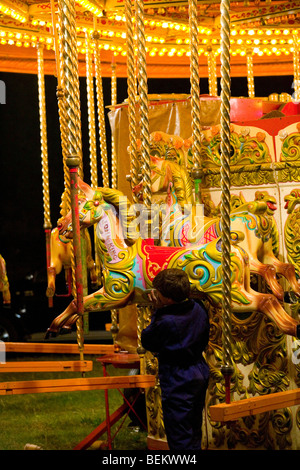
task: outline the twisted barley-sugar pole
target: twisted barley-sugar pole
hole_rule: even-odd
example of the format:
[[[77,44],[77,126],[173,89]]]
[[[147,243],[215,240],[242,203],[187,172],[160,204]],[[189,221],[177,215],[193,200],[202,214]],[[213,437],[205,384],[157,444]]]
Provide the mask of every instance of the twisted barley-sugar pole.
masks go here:
[[[50,207],[49,182],[48,150],[47,139],[47,130],[46,107],[45,92],[44,69],[44,65],[43,46],[38,43],[37,50],[38,76],[38,85],[39,107],[40,129],[41,156],[42,166],[42,176],[43,196],[44,218],[44,227],[46,243],[46,256],[47,270],[50,265],[50,241],[52,224],[51,226]],[[48,301],[50,308],[53,304],[53,299],[50,297]]]
[[[134,28],[133,21],[133,17],[132,0],[125,0],[126,37],[127,53],[127,83],[128,105],[129,137],[129,145],[128,150],[130,165],[131,181],[130,179],[131,188],[135,187],[138,183],[139,168],[139,164],[137,156],[137,130],[136,107],[136,81],[135,58]],[[137,351],[140,356],[140,361],[141,373],[145,373],[145,363],[144,359],[145,351],[141,344],[141,332],[144,327],[144,308],[139,306],[136,307],[137,319]],[[132,192],[133,203],[138,203],[139,199],[136,193]]]
[[[92,59],[91,44],[89,36],[87,32],[86,33],[85,41],[86,47],[86,83],[87,93],[88,115],[89,146],[90,169],[91,179],[91,185],[94,189],[98,187],[97,157],[96,132],[95,104],[94,91],[93,61]]]
[[[64,181],[64,189],[62,197],[60,214],[63,218],[71,209],[71,198],[70,175],[69,169],[67,165],[68,147],[68,126],[66,110],[65,89],[64,64],[64,56],[62,30],[62,19],[59,8],[56,12],[54,0],[51,0],[51,11],[54,45],[55,49],[57,84],[57,95],[61,144]],[[76,297],[75,272],[75,262],[73,246],[73,239],[68,242],[72,244],[71,255],[71,280],[68,274],[68,282],[71,288],[73,296]]]
[[[148,118],[149,114],[148,91],[146,61],[146,44],[144,18],[144,4],[143,0],[136,0],[136,14],[137,36],[138,79],[138,88],[140,108],[140,118],[141,140],[142,165],[143,183],[143,202],[147,210],[150,209],[151,203],[151,186],[150,151],[149,119]]]
[[[115,189],[117,188],[117,158],[114,137],[112,133],[111,140],[111,187]],[[112,58],[111,69],[112,73],[111,74],[111,104],[112,106],[116,106],[117,102],[117,72],[116,74],[117,66],[115,61],[114,54]]]
[[[71,208],[72,212],[73,240],[75,268],[75,276],[77,312],[79,319],[76,324],[77,328],[77,341],[81,359],[83,359],[83,350],[84,346],[83,331],[83,316],[84,312],[83,303],[83,282],[82,271],[80,230],[78,204],[78,179],[79,173],[82,168],[81,136],[80,121],[79,86],[77,48],[76,39],[76,21],[75,2],[72,0],[59,0],[58,4],[61,21],[61,36],[63,55],[63,68],[65,99],[65,107],[67,130],[67,150],[66,163],[69,169],[70,175]]]
[[[100,47],[99,49],[100,41],[100,34],[94,29],[92,36],[94,43],[94,62],[95,68],[96,88],[97,100],[98,118],[99,134],[101,153],[101,159],[102,181],[104,187],[109,187],[110,183],[109,178],[108,164],[106,140],[105,118],[104,105],[103,89],[101,68]],[[112,308],[111,313],[112,326],[111,329],[114,345],[117,332],[118,332],[118,310]],[[97,275],[100,282],[101,280],[101,270],[100,261],[96,250],[95,249],[96,257]],[[94,228],[95,239],[96,241],[96,227]]]
[[[96,188],[98,186],[97,181],[97,156],[96,141],[95,116],[94,93],[93,68],[90,39],[87,31],[85,35],[86,57],[86,78],[87,100],[89,143],[89,153],[91,173],[91,185]],[[86,239],[87,229],[83,229],[81,238],[82,268],[83,295],[88,295],[88,289],[87,268],[86,257],[87,243]],[[89,318],[88,313],[85,313],[83,317],[83,325],[84,333],[89,333]]]
[[[192,133],[193,141],[192,145],[193,163],[192,176],[194,181],[196,202],[201,204],[201,181],[202,175],[200,155],[201,149],[201,134],[200,111],[200,84],[199,71],[198,32],[197,9],[197,0],[189,0],[189,20],[190,42],[190,75],[191,93]]]
[[[293,57],[294,77],[294,98],[296,102],[300,102],[300,71],[299,56],[299,52],[298,35],[294,33],[293,38],[293,46],[294,44],[293,53]]]
[[[217,96],[218,91],[217,90],[217,83],[216,62],[216,58],[215,53],[211,45],[210,44],[207,48],[208,56],[207,55],[208,69],[209,89],[209,95],[213,96]]]
[[[51,0],[51,13],[53,29],[53,37],[54,41],[56,62],[57,82],[57,93],[58,105],[59,119],[63,165],[65,191],[64,198],[64,203],[62,208],[61,215],[65,216],[71,208],[70,191],[70,186],[69,171],[66,162],[66,157],[68,152],[67,141],[68,140],[67,133],[67,125],[65,107],[65,95],[63,85],[64,81],[63,70],[63,59],[62,40],[61,36],[62,32],[61,15],[56,15],[54,0]]]
[[[108,166],[107,151],[106,140],[105,117],[104,106],[103,87],[102,83],[101,60],[100,55],[99,42],[100,36],[98,32],[94,30],[92,37],[95,45],[94,52],[95,77],[96,81],[96,90],[97,100],[98,118],[99,134],[101,153],[101,161],[102,179],[102,183],[104,187],[110,187]]]
[[[230,84],[230,16],[229,14],[230,0],[221,0],[221,214],[222,246],[222,269],[223,273],[222,294],[222,311],[223,325],[222,329],[223,335],[223,363],[221,370],[225,380],[225,395],[226,403],[230,403],[230,381],[233,373],[231,327],[231,277],[230,254],[231,249],[230,244]]]
[[[92,44],[96,48],[96,44],[94,40],[86,32],[86,78],[87,92],[88,114],[89,136],[89,149],[90,167],[91,187],[96,188],[98,187],[98,166],[97,149],[96,126],[96,115],[95,102],[94,83],[93,60]],[[94,234],[94,243],[95,261],[97,276],[97,281],[100,286],[101,282],[101,265],[96,245],[97,245],[96,226],[95,224],[93,228]],[[85,330],[87,329],[87,320],[84,316]],[[94,18],[94,28],[96,23]]]
[[[111,187],[117,189],[117,159],[115,143],[114,137],[112,132],[111,141]],[[111,66],[112,73],[111,76],[111,105],[116,107],[117,101],[117,85],[116,68],[116,64],[114,58],[114,54],[113,56]],[[114,341],[116,352],[119,348],[116,342],[117,333],[119,332],[119,309],[111,309],[111,331],[113,338],[113,343]]]
[[[136,107],[136,81],[134,33],[133,16],[132,4],[131,0],[125,0],[126,35],[127,53],[127,82],[128,104],[129,137],[129,147],[128,151],[131,170],[131,188],[135,187],[139,181],[139,174],[140,170],[137,153],[137,130]],[[140,356],[141,373],[145,373],[145,351],[141,344],[141,333],[145,325],[145,318],[148,312],[146,307],[137,306],[137,351]],[[132,192],[133,203],[139,203],[139,199],[137,194]]]
[[[249,48],[247,51],[247,76],[248,94],[249,98],[254,98],[255,96],[254,80],[253,69],[253,50]]]
[[[61,14],[56,14],[54,0],[51,0],[51,12],[55,53],[56,63],[57,85],[57,92],[58,108],[61,143],[64,180],[64,192],[62,197],[61,210],[61,217],[65,216],[71,209],[70,178],[69,170],[66,163],[66,160],[68,152],[68,146],[67,123],[65,105],[65,99],[63,67],[63,60],[62,37],[61,39],[62,31]],[[74,258],[71,263],[74,265]],[[69,243],[72,243],[71,239]]]
[[[141,229],[141,236],[148,239],[151,235],[151,202],[152,198],[151,187],[150,149],[149,118],[148,88],[147,79],[146,56],[146,44],[144,18],[144,0],[136,0],[136,7],[137,60],[138,64],[138,87],[140,116],[141,146],[143,185],[143,202],[144,206],[143,213],[143,221]],[[140,356],[141,373],[145,373],[145,351],[140,342],[140,335],[142,327],[145,308],[138,308],[138,346],[137,351]]]
[[[131,169],[131,187],[133,188],[138,184],[139,164],[137,156],[137,132],[136,109],[136,75],[135,71],[134,34],[133,17],[132,4],[131,0],[125,0],[126,35],[127,53],[127,83],[128,105],[129,136],[129,158]],[[139,200],[137,194],[133,193],[132,195],[134,203],[138,203]]]

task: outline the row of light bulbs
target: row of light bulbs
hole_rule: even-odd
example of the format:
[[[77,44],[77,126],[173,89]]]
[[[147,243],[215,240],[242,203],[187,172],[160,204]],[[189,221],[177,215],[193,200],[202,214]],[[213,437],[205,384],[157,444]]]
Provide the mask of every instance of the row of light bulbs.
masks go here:
[[[239,30],[232,28],[229,34],[233,37],[238,35],[255,37],[254,41],[258,41],[260,36],[282,36],[286,37],[290,35],[294,36],[298,34],[298,29],[288,30],[290,29],[256,29],[258,30],[252,29],[247,30],[241,29]],[[158,28],[158,27],[174,29],[178,31],[188,31],[188,26],[180,24],[164,22],[160,22],[152,20],[151,21],[145,20],[145,25]],[[118,32],[102,30],[101,33],[110,37],[119,36],[126,38],[126,32]],[[52,27],[52,23],[43,20],[33,19],[32,24],[41,26]],[[166,40],[157,36],[153,36],[147,35],[146,40],[150,42],[163,42]],[[210,28],[198,28],[200,34],[209,36],[214,33]],[[86,31],[93,32],[94,28],[81,27],[77,27],[77,32]],[[116,16],[115,20],[125,22],[125,16]],[[189,38],[184,39],[178,38],[177,42],[182,42],[189,43]],[[208,42],[205,38],[201,41]],[[218,40],[214,38],[211,42]],[[1,9],[1,2],[0,4],[0,11]]]
[[[283,45],[291,45],[295,42],[293,38],[283,37],[280,38],[275,32],[276,37],[269,35],[268,39],[257,38],[253,39],[231,38],[229,43],[241,46],[247,46],[254,45],[252,46],[265,45],[274,45],[278,44]],[[126,32],[117,32],[102,30],[100,33],[103,38],[115,38],[120,40],[122,39],[126,39]],[[165,38],[161,38],[149,36],[146,36],[146,42],[157,44],[165,44]],[[203,38],[199,42],[199,44],[210,45],[215,45],[219,44],[219,39],[214,38],[210,39]],[[7,34],[10,39],[15,36],[18,40],[22,38],[22,33],[15,33],[2,31],[2,37]],[[91,34],[94,30],[91,28],[77,27],[77,33],[87,33]],[[188,38],[184,39],[178,39],[175,41],[177,45],[189,45],[191,39]],[[39,41],[43,42],[45,40],[50,43],[53,41],[50,35],[46,40],[43,36],[39,36]],[[26,33],[23,35],[24,39],[28,39],[31,37]],[[300,35],[295,38],[300,45]],[[32,40],[35,42],[38,38],[34,35]],[[52,25],[48,23],[46,26],[50,28]]]
[[[237,30],[233,28],[231,31],[230,43],[241,46],[231,52],[233,56],[239,54],[242,56],[247,54],[247,48],[252,46],[253,53],[260,55],[266,54],[271,55],[272,53],[278,55],[282,53],[287,55],[293,52],[294,37],[298,37],[298,30],[262,29]],[[27,47],[34,46],[38,43],[44,43],[49,49],[53,48],[53,40],[50,32],[48,37],[44,35],[39,37],[33,35],[0,31],[0,43]],[[150,56],[158,55],[162,56],[166,54],[170,56],[178,55],[176,56],[190,55],[190,51],[180,47],[167,46],[160,49],[154,47],[146,49]],[[189,29],[187,25],[176,23],[151,20],[145,20],[145,25],[154,28],[167,28],[183,32]],[[101,36],[105,39],[116,39],[119,41],[126,39],[126,33],[121,31],[101,30]],[[10,16],[22,22],[28,21],[26,18],[21,16],[13,10],[0,3],[0,12]],[[96,16],[102,16],[102,11],[97,9],[95,5],[88,0],[77,0],[77,2],[90,11]],[[110,50],[117,54],[127,55],[124,47],[107,43],[100,46],[105,50]],[[160,45],[165,45],[165,38],[161,37],[148,35],[145,42]],[[202,37],[199,41],[199,45],[219,45],[219,39]],[[31,24],[52,29],[52,23],[43,20],[33,19]],[[177,46],[189,45],[190,41],[189,38],[178,38],[176,41]],[[94,32],[93,28],[77,27],[77,34]],[[212,34],[212,30],[208,28],[202,28],[198,30],[200,34],[209,36]],[[118,22],[126,22],[125,16],[117,15],[113,18]],[[82,43],[79,39],[78,46],[80,53],[86,50],[82,47]],[[200,48],[198,54],[207,54],[207,50]],[[220,53],[220,47],[215,51],[216,55]],[[296,42],[300,43],[300,35]]]
[[[170,21],[166,21],[150,19],[144,19],[145,26],[152,28],[157,28],[168,29],[180,32],[189,32],[189,25]],[[8,7],[0,2],[0,12],[13,18],[23,23],[28,21],[28,17],[10,7]],[[76,0],[77,3],[90,12],[96,17],[103,17],[103,13],[102,9],[97,7],[96,4],[89,0]],[[246,30],[242,29],[238,30],[233,26],[231,29],[231,35],[233,36],[238,34],[242,35],[246,34],[250,35],[274,34],[272,32],[271,28],[265,31],[261,29],[256,30],[252,29]],[[205,34],[209,36],[213,33],[211,28],[198,26],[200,34]],[[126,23],[126,16],[117,14],[110,18],[118,22]],[[289,29],[284,29],[282,33],[278,28],[274,33],[275,34],[282,34],[286,35],[290,34]],[[51,23],[47,23],[42,20],[33,19],[33,24],[38,24],[42,25],[47,24],[51,25]],[[297,28],[291,32],[291,34],[297,34]],[[136,21],[134,17],[132,21]]]
[[[7,33],[4,31],[0,31],[0,44],[5,45],[4,44],[28,47],[36,47],[37,43],[44,44],[47,49],[53,49],[53,41],[52,37],[44,38],[46,37],[38,37],[34,35],[29,36],[28,34],[15,33]],[[170,47],[166,47],[162,48],[145,48],[151,57],[157,56],[164,56],[166,55],[170,57],[179,56],[190,56],[190,51],[182,48]],[[279,48],[274,46],[269,48],[265,47],[262,49],[258,47],[254,47],[252,50],[253,54],[257,54],[258,56],[275,54],[276,55],[288,55],[293,53],[295,47],[283,47]],[[123,46],[119,45],[120,46],[109,44],[99,44],[99,48],[107,51],[111,51],[116,55],[126,56],[126,51]],[[232,56],[246,56],[248,52],[248,49],[239,48],[230,51]],[[86,54],[86,49],[83,41],[78,40],[77,45],[79,53]],[[199,55],[209,55],[207,49],[199,48]],[[221,52],[221,48],[219,48],[214,51],[215,55],[219,55]],[[93,43],[91,43],[91,47],[93,48]]]
[[[0,3],[0,12],[3,14],[11,17],[15,20],[19,21],[22,23],[23,23],[27,22],[28,18],[23,15],[22,14],[7,6]]]
[[[238,34],[243,35],[247,35],[251,36],[256,35],[264,35],[262,34],[270,35],[274,34],[279,36],[280,34],[287,35],[291,34],[293,35],[298,34],[297,28],[291,31],[288,29],[280,30],[282,29],[265,29],[247,29],[249,30],[241,29],[236,29],[234,25],[232,25],[230,35],[234,36]],[[148,20],[144,20],[145,25],[153,28],[173,29],[176,31],[183,31],[181,32],[189,31],[189,26],[184,24],[174,23],[165,21]],[[209,36],[213,34],[213,30],[207,27],[202,27],[198,25],[198,29],[200,34],[204,35],[205,34]],[[119,21],[126,22],[126,16],[116,15],[114,20]]]

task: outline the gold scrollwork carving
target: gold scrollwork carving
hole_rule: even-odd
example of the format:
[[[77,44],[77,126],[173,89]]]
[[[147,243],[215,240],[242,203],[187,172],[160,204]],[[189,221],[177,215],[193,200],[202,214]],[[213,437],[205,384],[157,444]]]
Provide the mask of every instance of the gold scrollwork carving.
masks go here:
[[[300,204],[300,188],[295,188],[284,198],[285,202],[285,209],[287,210],[288,216],[285,223],[284,232],[284,236],[287,253],[287,260],[294,265],[298,278],[300,274],[300,251],[299,246],[300,240],[299,236],[300,222],[300,207],[297,205]],[[300,365],[298,360],[296,360],[294,365],[295,369],[295,381],[297,386],[299,387],[300,381]],[[291,314],[296,316],[299,314],[300,306],[299,300],[291,306]],[[297,428],[300,429],[300,407],[298,407],[296,414],[295,420]],[[299,347],[298,342],[296,342],[296,351]],[[296,354],[295,350],[292,354]]]
[[[273,322],[259,313],[248,312],[244,314],[232,314],[232,350],[234,365],[234,371],[231,381],[231,393],[234,400],[284,391],[291,387],[287,352],[286,337],[280,332]],[[210,367],[210,381],[207,396],[207,417],[210,426],[211,446],[215,447],[240,448],[240,447],[273,449],[277,448],[284,449],[291,447],[291,433],[293,426],[293,416],[288,408],[246,417],[238,420],[228,428],[221,423],[212,422],[209,415],[209,406],[219,402],[224,402],[225,396],[224,379],[220,367],[223,362],[222,349],[222,326],[221,310],[209,305],[210,325],[210,339],[206,354],[206,359]],[[294,133],[282,139],[281,161],[273,161],[270,154],[273,150],[268,148],[263,133],[250,138],[250,133],[237,133],[231,128],[231,156],[230,181],[232,186],[242,187],[296,181],[300,181],[300,163],[296,160],[298,140],[300,144],[300,133]],[[203,170],[201,183],[203,188],[220,188],[220,136],[217,129],[203,136],[201,154]],[[298,251],[300,227],[300,211],[296,210],[296,204],[300,203],[300,188],[298,202],[298,194],[294,193],[289,201],[291,211],[285,229],[285,236],[288,260],[296,266],[296,273],[300,274],[300,248]],[[172,141],[161,133],[152,139],[151,152],[166,159],[173,160],[182,165],[183,160],[189,169],[190,147],[172,135]],[[163,424],[159,415],[160,405],[159,387],[151,391],[152,405],[151,411],[153,422],[152,431],[158,430],[157,437],[162,437],[164,433]],[[277,255],[279,246],[278,232],[272,229],[273,248]],[[294,318],[298,313],[300,307],[298,303],[291,306],[291,314]],[[295,380],[298,386],[300,382],[300,365],[295,365],[296,376]],[[294,426],[300,427],[300,406],[294,421]],[[200,252],[192,252],[193,262],[202,257]],[[155,362],[148,362],[149,372],[154,373]],[[210,211],[217,212],[217,208],[211,206]],[[241,205],[240,200],[232,204]]]
[[[282,391],[287,389],[289,385],[285,336],[281,334],[273,323],[258,313],[250,314],[245,319],[233,314],[232,321],[232,330],[234,371],[231,384],[231,392],[235,399],[241,399],[263,394]],[[213,442],[216,448],[226,445],[230,449],[241,447],[274,449],[277,445],[280,449],[288,448],[290,444],[291,419],[289,410],[285,409],[244,418],[234,422],[228,430],[220,423],[211,422]],[[224,380],[220,370],[220,364],[222,364],[222,341],[220,332],[221,316],[221,309],[209,308],[211,329],[209,346],[206,352],[206,358],[209,364],[211,372],[207,400],[209,406],[219,401],[224,401],[225,395]]]
[[[292,133],[285,138],[282,144],[281,151],[280,160],[283,161],[289,161],[287,162],[295,161],[299,161],[300,155],[300,125],[298,122],[297,126],[298,132]]]
[[[300,273],[300,207],[296,205],[300,204],[300,189],[293,189],[289,195],[285,196],[286,207],[288,215],[285,225],[284,231],[285,239],[285,243],[287,251],[287,257],[288,261],[294,265],[295,269],[298,274]]]
[[[300,166],[299,162],[294,161],[292,162],[280,162],[276,163],[275,167],[277,182],[282,183],[280,182],[285,182],[300,181]]]
[[[284,408],[286,409],[276,411],[272,413],[272,420],[271,418],[272,425],[276,433],[276,440],[278,444],[279,449],[286,449],[292,445],[292,441],[291,439],[290,432],[292,428],[292,416],[290,408]]]
[[[251,137],[242,132],[239,134],[232,129],[231,128],[230,141],[231,152],[230,161],[230,165],[240,165],[259,164],[272,162],[269,149],[265,141],[265,133],[261,132],[257,132],[256,136]],[[219,129],[212,128],[212,138],[210,139],[206,137],[202,140],[201,157],[203,168],[221,166],[221,157],[220,150],[221,138]]]
[[[275,181],[274,169],[271,163],[264,164],[240,165],[231,166],[230,173],[230,182],[232,186],[241,186],[262,185],[274,183]],[[219,168],[203,168],[203,187],[208,188],[216,187],[218,188],[221,186],[220,181],[220,173]]]
[[[282,140],[279,161],[272,160],[272,155],[275,151],[269,148],[265,141],[266,136],[264,132],[258,131],[255,136],[250,136],[249,130],[242,129],[238,133],[232,124],[230,139],[231,150],[230,167],[230,185],[235,186],[242,186],[261,185],[284,182],[300,181],[299,145],[300,133],[296,132],[286,136],[286,132],[281,132]],[[192,144],[192,139],[183,139],[179,136],[175,136],[156,131],[151,134],[151,155],[168,160],[174,161],[190,171],[193,165]],[[202,131],[201,150],[202,188],[220,188],[220,129],[216,126],[207,131]],[[300,124],[297,124],[298,132],[300,128]]]

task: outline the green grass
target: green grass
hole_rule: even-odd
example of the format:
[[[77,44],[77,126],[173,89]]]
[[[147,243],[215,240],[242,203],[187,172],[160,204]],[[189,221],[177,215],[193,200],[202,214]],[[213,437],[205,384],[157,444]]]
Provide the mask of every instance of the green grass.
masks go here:
[[[23,450],[26,443],[38,445],[45,450],[71,450],[101,423],[105,420],[105,408],[104,391],[69,392],[4,396],[0,398],[0,450]],[[134,432],[129,426],[131,419],[127,417],[123,426],[113,442],[113,450],[147,450],[146,440],[147,432]],[[62,378],[81,377],[81,373],[35,373],[1,374],[0,381],[7,381]],[[117,390],[109,390],[109,399],[110,413],[116,410],[123,402],[123,398]],[[101,364],[95,361],[95,356],[84,356],[85,360],[94,360],[94,366],[93,371],[85,373],[85,377],[102,376],[102,369]],[[26,355],[18,360],[71,360],[79,357],[57,356],[30,357]],[[109,365],[107,369],[110,375],[126,375],[126,370],[118,370]],[[112,436],[120,425],[120,421],[112,427]],[[107,438],[106,432],[98,439],[104,442]]]

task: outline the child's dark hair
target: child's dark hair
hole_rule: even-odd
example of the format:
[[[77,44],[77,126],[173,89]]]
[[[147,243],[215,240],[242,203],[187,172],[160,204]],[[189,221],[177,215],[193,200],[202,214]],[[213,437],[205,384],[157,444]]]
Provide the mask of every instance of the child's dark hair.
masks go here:
[[[188,298],[190,294],[190,286],[189,279],[185,271],[177,269],[166,269],[159,272],[153,281],[153,287],[159,291],[163,296],[171,299],[175,302],[180,302]]]

